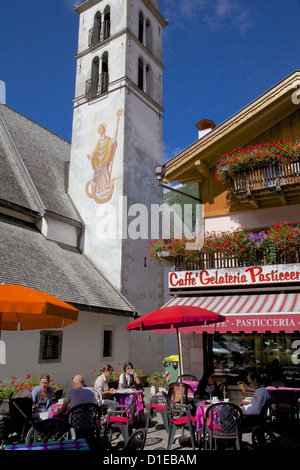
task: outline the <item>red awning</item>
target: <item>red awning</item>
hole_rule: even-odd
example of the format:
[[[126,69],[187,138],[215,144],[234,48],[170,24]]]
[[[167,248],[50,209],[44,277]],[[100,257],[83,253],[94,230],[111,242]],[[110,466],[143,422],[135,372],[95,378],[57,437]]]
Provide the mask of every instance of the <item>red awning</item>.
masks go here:
[[[222,333],[230,332],[234,333],[241,332],[250,333],[255,331],[261,333],[268,331],[275,333],[282,331],[289,333],[300,330],[300,294],[295,293],[281,294],[234,295],[218,296],[188,297],[174,298],[166,304],[166,306],[177,305],[185,305],[198,306],[212,311],[225,316],[227,321],[214,325],[201,326],[191,328],[191,332],[203,333],[204,332],[213,333],[216,331]]]

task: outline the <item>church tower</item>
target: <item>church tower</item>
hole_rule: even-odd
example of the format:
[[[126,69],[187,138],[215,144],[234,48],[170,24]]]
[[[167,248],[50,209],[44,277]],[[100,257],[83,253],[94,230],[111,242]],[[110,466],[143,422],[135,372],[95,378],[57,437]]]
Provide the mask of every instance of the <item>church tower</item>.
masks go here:
[[[79,13],[79,34],[77,62],[69,184],[69,192],[85,223],[85,234],[83,244],[83,251],[140,314],[160,307],[163,303],[163,270],[150,261],[147,245],[156,229],[151,222],[151,206],[163,202],[161,189],[157,184],[154,172],[154,167],[162,164],[162,29],[167,23],[160,12],[158,0],[86,0],[74,9]]]

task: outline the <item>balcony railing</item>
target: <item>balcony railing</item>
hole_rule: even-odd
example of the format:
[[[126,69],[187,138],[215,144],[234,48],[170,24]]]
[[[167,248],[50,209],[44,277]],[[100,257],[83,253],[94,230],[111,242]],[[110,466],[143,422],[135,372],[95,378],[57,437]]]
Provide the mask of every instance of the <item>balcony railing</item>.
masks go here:
[[[300,183],[300,161],[295,161],[297,162],[282,164],[280,165],[276,164],[272,166],[268,165],[253,168],[236,173],[234,177],[234,190],[236,193],[256,191],[254,190],[270,189],[277,188],[275,189],[280,190],[286,186]]]
[[[106,20],[97,26],[89,30],[89,47],[92,47],[109,38],[110,36],[110,22]]]
[[[106,72],[102,72],[101,74],[97,75],[86,81],[86,87],[85,91],[86,95],[86,99],[91,99],[99,95],[108,91],[109,78],[109,74]]]
[[[262,266],[268,264],[266,253],[262,250],[257,250],[255,251],[247,251],[238,255],[230,255],[226,253],[218,252],[220,253],[195,253],[195,257],[192,257],[192,261],[183,256],[177,256],[173,258],[168,258],[168,261],[172,263],[172,268],[176,271],[202,270],[213,269],[235,268],[249,266]],[[300,263],[300,245],[299,248],[291,252],[286,252],[276,253],[276,256],[272,264],[277,264]]]

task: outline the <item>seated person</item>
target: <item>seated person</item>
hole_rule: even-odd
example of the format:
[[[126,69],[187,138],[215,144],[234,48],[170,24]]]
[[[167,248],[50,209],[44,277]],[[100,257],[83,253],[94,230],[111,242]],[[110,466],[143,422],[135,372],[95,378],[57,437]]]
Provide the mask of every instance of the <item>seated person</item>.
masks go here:
[[[133,364],[130,362],[128,362],[124,364],[124,372],[120,375],[119,380],[119,388],[133,388],[137,389],[141,388],[141,384],[140,380],[135,372],[133,368]]]
[[[113,369],[109,364],[106,364],[103,368],[99,373],[100,374],[97,378],[95,382],[94,387],[95,388],[101,392],[102,396],[102,404],[106,406],[110,409],[114,408],[117,402],[112,399],[112,395],[114,394],[114,390],[113,388],[109,388],[108,380],[107,379],[112,375]]]
[[[90,403],[96,404],[96,398],[93,391],[89,389],[84,387],[84,383],[83,379],[81,375],[75,375],[72,380],[72,384],[73,388],[69,389],[67,392],[62,405],[59,410],[55,411],[54,416],[58,416],[64,413],[69,405],[70,409],[77,405],[81,404]]]
[[[218,399],[222,399],[222,394],[217,385],[214,375],[212,371],[208,371],[203,374],[203,376],[199,382],[197,389],[194,395],[194,403],[196,406],[198,402],[208,400],[212,398],[213,397],[217,397]]]
[[[269,394],[264,385],[262,385],[261,380],[259,376],[256,371],[253,370],[248,372],[247,379],[248,383],[251,388],[255,389],[255,392],[253,396],[250,404],[245,404],[241,407],[245,416],[254,415],[260,415],[265,404],[271,398]]]
[[[53,398],[53,389],[50,385],[50,379],[49,375],[43,375],[40,381],[40,385],[34,387],[31,392],[33,404],[32,411],[32,419],[46,419],[48,416],[48,411],[52,404]]]

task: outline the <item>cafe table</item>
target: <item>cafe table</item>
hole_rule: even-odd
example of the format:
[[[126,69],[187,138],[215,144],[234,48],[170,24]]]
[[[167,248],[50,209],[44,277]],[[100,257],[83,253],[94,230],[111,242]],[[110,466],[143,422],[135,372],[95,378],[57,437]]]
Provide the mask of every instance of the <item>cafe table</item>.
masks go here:
[[[135,394],[139,395],[138,396],[137,398],[135,412],[139,412],[143,414],[144,414],[144,407],[143,392],[140,390],[131,389],[127,389],[123,388],[125,389],[115,389],[113,395],[113,399],[119,403],[120,405],[125,407],[129,405],[131,401]]]
[[[22,443],[13,445],[7,445],[4,449],[10,451],[12,450],[16,451],[21,450],[48,450],[46,451],[53,450],[57,451],[62,450],[90,450],[90,449],[85,439],[73,439],[75,440],[52,441],[44,442],[46,443],[40,442],[26,444]]]
[[[195,417],[197,421],[196,426],[196,427],[198,434],[202,434],[204,428],[204,424],[205,414],[208,407],[213,404],[221,403],[225,403],[229,401],[230,400],[227,399],[223,400],[211,400],[201,401],[197,403],[197,407]]]

